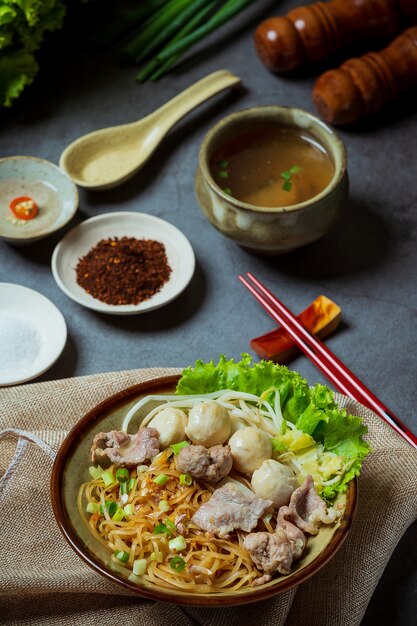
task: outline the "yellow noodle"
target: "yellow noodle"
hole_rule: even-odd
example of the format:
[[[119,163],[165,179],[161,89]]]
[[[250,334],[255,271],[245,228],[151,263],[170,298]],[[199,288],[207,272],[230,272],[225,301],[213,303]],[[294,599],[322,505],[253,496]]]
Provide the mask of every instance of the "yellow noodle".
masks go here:
[[[229,539],[221,539],[203,531],[190,521],[195,512],[210,498],[214,489],[212,485],[194,480],[191,486],[180,485],[178,472],[169,452],[165,451],[154,459],[151,468],[136,475],[135,471],[131,473],[135,483],[127,501],[134,506],[135,512],[119,522],[111,519],[105,506],[105,501],[114,500],[120,508],[124,506],[119,499],[119,485],[115,484],[105,487],[100,478],[81,485],[77,501],[79,512],[90,531],[109,551],[112,560],[117,561],[113,551],[126,551],[129,556],[124,566],[131,569],[136,559],[147,559],[147,571],[142,577],[143,581],[162,587],[196,593],[223,593],[242,588],[249,588],[260,574],[253,564],[247,552],[242,546],[244,534],[234,532]],[[168,537],[164,534],[154,534],[155,527],[168,518],[174,523],[178,516],[184,515],[186,547],[179,555],[186,562],[183,571],[179,572],[169,567],[170,560],[178,554],[170,550]],[[89,520],[85,513],[86,502],[101,503],[106,514],[92,514]],[[160,474],[168,475],[171,479],[161,487],[152,481]],[[208,574],[192,574],[192,565],[207,568]],[[167,500],[169,507],[168,511],[159,511],[159,500]],[[233,478],[248,486],[248,481],[233,472]],[[172,537],[177,536],[178,532],[172,531]]]

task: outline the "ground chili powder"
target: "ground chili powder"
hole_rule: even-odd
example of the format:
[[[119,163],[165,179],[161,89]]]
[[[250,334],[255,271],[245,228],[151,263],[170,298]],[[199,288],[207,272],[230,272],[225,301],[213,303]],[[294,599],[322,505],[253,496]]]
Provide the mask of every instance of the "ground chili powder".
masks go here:
[[[172,271],[168,263],[164,245],[158,241],[125,237],[100,240],[84,257],[80,258],[76,267],[76,281],[88,293],[97,299],[105,303],[114,305],[137,304],[152,297],[168,280]]]

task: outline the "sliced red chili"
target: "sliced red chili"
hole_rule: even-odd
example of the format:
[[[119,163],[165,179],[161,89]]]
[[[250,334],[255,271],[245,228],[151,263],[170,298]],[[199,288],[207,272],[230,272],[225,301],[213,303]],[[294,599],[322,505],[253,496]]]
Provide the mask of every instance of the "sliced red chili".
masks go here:
[[[37,215],[39,210],[37,205],[33,199],[29,197],[23,196],[12,199],[10,203],[10,209],[17,219],[28,220],[34,219]]]

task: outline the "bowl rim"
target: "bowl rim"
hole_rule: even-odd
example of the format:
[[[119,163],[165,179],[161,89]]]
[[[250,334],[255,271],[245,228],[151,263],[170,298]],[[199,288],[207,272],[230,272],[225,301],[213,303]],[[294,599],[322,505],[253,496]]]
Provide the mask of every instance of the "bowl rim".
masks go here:
[[[321,200],[332,193],[336,189],[347,172],[347,151],[344,142],[335,130],[318,117],[306,110],[296,107],[280,105],[263,105],[243,109],[233,112],[220,120],[207,132],[203,139],[199,150],[198,161],[203,177],[213,192],[234,207],[255,213],[266,213],[271,215],[308,210],[312,208]],[[269,112],[279,114],[293,112],[297,115],[306,117],[311,121],[313,126],[318,126],[335,142],[334,152],[340,151],[341,157],[340,168],[336,167],[332,178],[327,186],[322,191],[311,198],[300,203],[275,207],[264,207],[247,203],[227,194],[215,181],[211,174],[208,162],[208,151],[210,144],[223,129],[236,120],[243,120],[248,117],[254,119],[260,114]],[[303,127],[294,122],[293,127],[303,129]],[[290,123],[285,125],[292,127]]]
[[[36,162],[44,164],[48,167],[57,171],[69,183],[72,188],[73,195],[72,202],[72,208],[67,217],[67,219],[56,227],[54,228],[55,222],[48,228],[34,235],[14,237],[10,237],[0,234],[0,239],[12,242],[29,242],[39,240],[64,228],[71,220],[77,212],[79,205],[79,194],[77,186],[68,174],[60,167],[54,163],[44,158],[27,155],[12,155],[0,158],[0,168],[2,163],[14,161],[23,161]]]
[[[312,562],[288,578],[283,579],[278,590],[276,585],[263,588],[263,586],[255,587],[240,595],[210,595],[204,596],[161,590],[139,586],[106,567],[104,563],[86,548],[69,521],[65,507],[62,488],[64,471],[73,446],[79,438],[84,429],[103,414],[122,405],[136,396],[154,390],[172,388],[179,380],[180,374],[156,377],[129,387],[107,398],[89,411],[74,425],[59,448],[53,465],[50,482],[50,493],[52,508],[58,526],[64,537],[76,554],[92,569],[111,581],[136,595],[154,600],[173,603],[180,605],[205,607],[242,605],[267,599],[286,591],[308,579],[326,564],[335,554],[346,538],[353,522],[357,505],[357,479],[351,480],[348,488],[345,513],[341,523],[334,533],[330,542]]]

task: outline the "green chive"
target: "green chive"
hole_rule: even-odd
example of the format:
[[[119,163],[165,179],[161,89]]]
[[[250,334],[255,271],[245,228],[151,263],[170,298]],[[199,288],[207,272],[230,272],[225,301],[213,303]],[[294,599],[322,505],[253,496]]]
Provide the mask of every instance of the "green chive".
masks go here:
[[[115,475],[118,482],[123,483],[127,482],[128,481],[130,477],[130,473],[129,472],[126,468],[118,468]]]
[[[135,509],[133,504],[131,503],[130,503],[126,505],[125,504],[124,509],[123,509],[126,515],[130,515],[130,516],[135,514]]]
[[[164,522],[164,524],[172,529],[172,530],[177,531],[177,527],[176,526],[171,520],[169,517],[167,517],[163,520]]]
[[[217,167],[220,169],[224,169],[228,168],[229,164],[230,163],[226,160],[219,160],[217,163]]]
[[[98,513],[100,510],[100,505],[97,503],[93,502],[89,502],[87,505],[86,511],[91,514]]]
[[[117,503],[115,501],[111,500],[107,500],[106,502],[105,500],[105,508],[108,513],[110,517],[115,513],[118,507]],[[103,507],[102,508],[101,504],[99,509],[101,514],[103,515],[104,514]]]
[[[115,480],[113,474],[111,470],[107,470],[102,473],[101,477],[106,487],[107,487],[113,483],[115,482]]]
[[[216,173],[219,178],[226,179],[230,176],[229,175],[228,171],[224,170],[220,170],[216,172]]]
[[[173,444],[170,446],[173,451],[175,455],[178,455],[180,451],[183,447],[189,446],[189,443],[186,441],[181,441],[183,442]]]
[[[163,474],[158,475],[153,481],[154,482],[160,486],[162,486],[169,480],[169,476],[166,475],[162,473]]]
[[[161,524],[157,524],[154,529],[154,533],[155,535],[162,534],[166,534],[170,540],[171,536],[172,538],[172,534],[169,528],[164,524],[160,523]]]
[[[169,549],[172,551],[180,552],[186,549],[187,546],[185,538],[182,536],[180,536],[173,539],[168,542]]]
[[[141,576],[142,575],[146,572],[147,564],[147,560],[145,559],[138,559],[134,561],[133,566],[133,574],[137,576]]]
[[[125,512],[123,508],[117,508],[116,512],[113,514],[112,519],[114,521],[122,521],[125,515]]]
[[[124,563],[128,561],[129,557],[129,553],[125,551],[117,551],[117,549],[114,553],[114,555],[119,561],[124,562]]]
[[[93,479],[95,479],[95,480],[100,478],[103,472],[103,470],[100,466],[96,467],[95,466],[91,466],[90,468],[89,466],[89,472]]]
[[[189,486],[192,484],[193,480],[193,479],[191,475],[187,473],[188,474],[180,474],[179,481],[180,479],[180,484],[183,485]]]
[[[292,183],[290,181],[286,181],[282,186],[282,189],[288,192],[290,191],[292,187]]]
[[[184,569],[186,564],[185,563],[184,559],[178,556],[176,556],[171,559],[169,564],[172,569],[176,572],[182,572]]]

